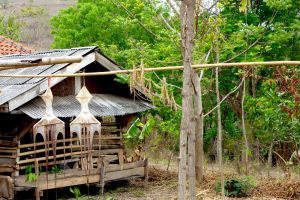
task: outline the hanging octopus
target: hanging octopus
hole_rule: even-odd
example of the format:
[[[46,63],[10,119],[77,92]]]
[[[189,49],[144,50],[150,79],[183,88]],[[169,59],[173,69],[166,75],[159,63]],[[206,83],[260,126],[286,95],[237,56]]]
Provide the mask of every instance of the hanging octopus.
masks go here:
[[[92,95],[89,92],[85,86],[79,91],[79,92],[76,98],[80,103],[81,105],[81,111],[80,113],[70,124],[71,137],[73,137],[76,133],[80,142],[80,143],[82,155],[88,155],[86,156],[82,156],[81,161],[81,163],[82,169],[87,170],[93,168],[92,157],[93,138],[95,133],[98,132],[100,136],[101,130],[101,124],[91,113],[88,105],[91,99],[92,99]]]

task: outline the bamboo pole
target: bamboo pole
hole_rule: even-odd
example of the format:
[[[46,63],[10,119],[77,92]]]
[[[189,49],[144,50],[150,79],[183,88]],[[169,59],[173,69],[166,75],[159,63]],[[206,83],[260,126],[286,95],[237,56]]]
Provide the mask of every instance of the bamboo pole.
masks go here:
[[[24,152],[17,154],[18,157],[21,157],[34,154],[41,153],[43,153],[47,150],[45,149],[37,149],[39,150]],[[82,146],[80,145],[74,145],[70,146],[66,146],[56,147],[56,150],[60,150],[71,149],[71,148],[75,149],[76,148],[78,149]],[[53,151],[53,148],[49,148],[48,151]]]
[[[53,143],[50,141],[43,141],[45,142],[40,142],[27,144],[23,144],[18,146],[18,148],[27,148],[31,147],[44,145],[51,144]],[[79,139],[79,138],[69,138],[64,140],[67,142],[81,141]],[[62,139],[58,140],[56,140],[56,143],[62,143],[65,141]]]
[[[18,59],[4,60],[0,60],[0,70],[13,69],[23,68],[30,67],[46,65],[63,64],[74,63],[78,63],[82,61],[83,57],[81,56],[62,56],[60,57],[47,57],[35,59]]]
[[[295,66],[300,65],[300,61],[270,61],[266,62],[251,62],[229,63],[224,63],[204,64],[200,64],[192,65],[192,68],[197,69],[206,69],[220,67],[220,68],[231,67],[236,67],[263,66],[267,66],[271,67],[283,65],[290,66]],[[4,74],[0,74],[0,77],[23,78],[36,78],[57,77],[72,77],[93,76],[104,76],[108,75],[125,74],[129,74],[133,72],[134,70],[130,69],[126,70],[117,70],[113,71],[97,72],[84,73],[66,74],[56,74],[30,75],[26,75]],[[160,67],[144,68],[144,72],[166,71],[171,70],[183,70],[183,66],[169,66],[165,67]],[[141,70],[139,69],[134,69],[137,71]]]
[[[35,160],[40,161],[45,161],[46,159],[51,160],[55,159],[54,158],[54,156],[49,156],[47,157],[35,158],[24,160],[22,160],[17,163],[18,165],[23,164],[25,164],[35,162]],[[88,154],[90,152],[86,151],[81,151],[83,152],[77,152],[69,153],[58,155],[57,154],[56,158],[61,158],[69,156],[80,156],[84,154]],[[95,152],[93,149],[92,152]]]
[[[1,149],[0,147],[0,153],[15,153],[15,149]]]
[[[41,142],[26,144],[22,144],[17,147],[21,149],[28,148],[32,147],[37,146],[35,147],[40,146],[48,144],[52,144],[52,142],[50,141],[47,142],[43,141],[45,142]],[[102,136],[100,137],[93,137],[93,139],[108,140],[119,140],[123,138],[119,136]],[[71,142],[76,142],[80,141],[79,138],[68,138],[64,139],[56,140],[56,143]],[[5,147],[0,147],[0,151],[2,149],[8,149]],[[15,150],[18,148],[11,148],[11,150]],[[85,137],[82,137],[82,139],[85,139]]]

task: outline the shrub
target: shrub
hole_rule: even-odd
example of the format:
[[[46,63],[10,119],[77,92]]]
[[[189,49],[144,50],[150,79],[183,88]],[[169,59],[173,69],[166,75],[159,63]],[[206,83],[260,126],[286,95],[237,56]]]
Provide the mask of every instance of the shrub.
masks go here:
[[[239,178],[227,180],[226,179],[224,184],[225,190],[225,196],[230,197],[245,197],[249,195],[249,193],[255,186],[254,180],[250,177],[242,177],[244,178]],[[215,187],[216,192],[221,192],[221,183],[219,180],[216,184],[216,189]]]
[[[38,176],[38,174],[33,173],[33,169],[32,166],[28,165],[30,166],[28,166],[25,168],[26,182],[33,182],[37,180]]]
[[[81,197],[81,193],[79,189],[79,188],[76,187],[72,188],[70,186],[70,192],[75,196],[76,200],[77,200]]]

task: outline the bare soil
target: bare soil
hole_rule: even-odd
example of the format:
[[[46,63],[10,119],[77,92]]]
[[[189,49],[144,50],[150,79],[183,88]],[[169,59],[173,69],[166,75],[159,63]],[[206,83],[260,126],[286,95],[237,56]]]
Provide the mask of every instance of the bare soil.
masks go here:
[[[150,167],[149,172],[149,181],[146,183],[140,179],[131,180],[126,182],[113,183],[106,185],[104,197],[97,194],[87,196],[86,194],[79,198],[81,199],[106,200],[136,200],[159,199],[164,200],[177,199],[177,171],[168,171],[159,166],[155,165]],[[300,179],[288,180],[277,178],[255,177],[256,185],[250,192],[250,196],[238,199],[260,200],[300,199]],[[221,175],[215,171],[209,171],[205,177],[203,187],[197,189],[197,199],[213,200],[217,199],[221,199],[221,196],[215,192],[215,185]],[[236,173],[226,172],[224,177],[227,179],[237,177]],[[238,198],[224,198],[227,199],[236,199]]]

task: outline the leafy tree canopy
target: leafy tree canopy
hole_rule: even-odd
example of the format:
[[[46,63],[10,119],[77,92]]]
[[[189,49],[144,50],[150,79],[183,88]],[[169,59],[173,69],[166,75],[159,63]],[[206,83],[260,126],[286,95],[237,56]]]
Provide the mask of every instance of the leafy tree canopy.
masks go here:
[[[123,1],[113,0],[103,0],[99,1],[87,0],[83,1],[79,0],[76,6],[63,10],[51,20],[54,38],[55,41],[53,45],[54,48],[67,48],[76,46],[97,45],[107,54],[113,58],[121,65],[126,67],[140,64],[143,57],[145,64],[153,65],[157,65],[157,60],[161,61],[168,60],[172,61],[177,60],[180,52],[178,48],[178,37],[173,33],[168,31],[157,14],[157,9],[161,9],[161,12],[169,12],[163,7],[157,8],[148,4],[142,0],[127,0]]]
[[[140,65],[142,61],[146,66],[155,66],[178,65],[182,64],[179,33],[180,21],[178,15],[164,1],[152,0],[79,0],[75,6],[63,10],[51,20],[54,38],[53,48],[67,48],[78,46],[98,45],[102,51],[115,60],[122,66],[128,68]],[[220,52],[220,61],[225,62],[285,60],[300,60],[300,0],[221,0],[218,5],[219,9],[218,13],[213,9],[206,9],[197,17],[197,33],[195,38],[194,63],[204,62],[207,57],[207,62],[215,62],[214,51],[217,41],[219,42]],[[296,77],[284,69],[280,76],[278,76],[277,70],[259,67],[254,70],[247,70],[246,118],[250,125],[248,133],[266,143],[272,140],[281,140],[286,132],[297,134],[298,127],[295,122],[299,121],[299,112],[295,112],[292,116],[286,108],[291,109],[299,107],[299,84]],[[232,141],[241,136],[240,126],[241,90],[237,90],[237,93],[229,97],[222,105],[222,115],[224,115],[225,140]],[[147,74],[146,79],[153,82],[152,89],[160,93],[161,87],[160,83],[163,77],[168,77],[167,90],[173,94],[177,103],[181,104],[181,73],[177,71]],[[172,110],[159,101],[155,101],[158,108],[153,114],[159,114],[161,121],[158,125],[160,131],[178,137],[180,113]],[[223,69],[220,73],[220,83],[221,97],[225,95],[237,86],[245,72],[239,69]],[[212,70],[205,70],[204,76],[202,80],[203,92],[203,104],[206,112],[215,105],[216,99],[213,91],[214,85]],[[210,144],[216,134],[216,114],[205,117],[205,133],[204,137],[206,144]],[[283,81],[281,77],[290,77],[288,83],[295,87],[282,89]],[[228,142],[228,148],[234,148],[232,142]],[[217,26],[220,30],[220,34],[216,35]],[[123,77],[126,82],[129,79]]]

